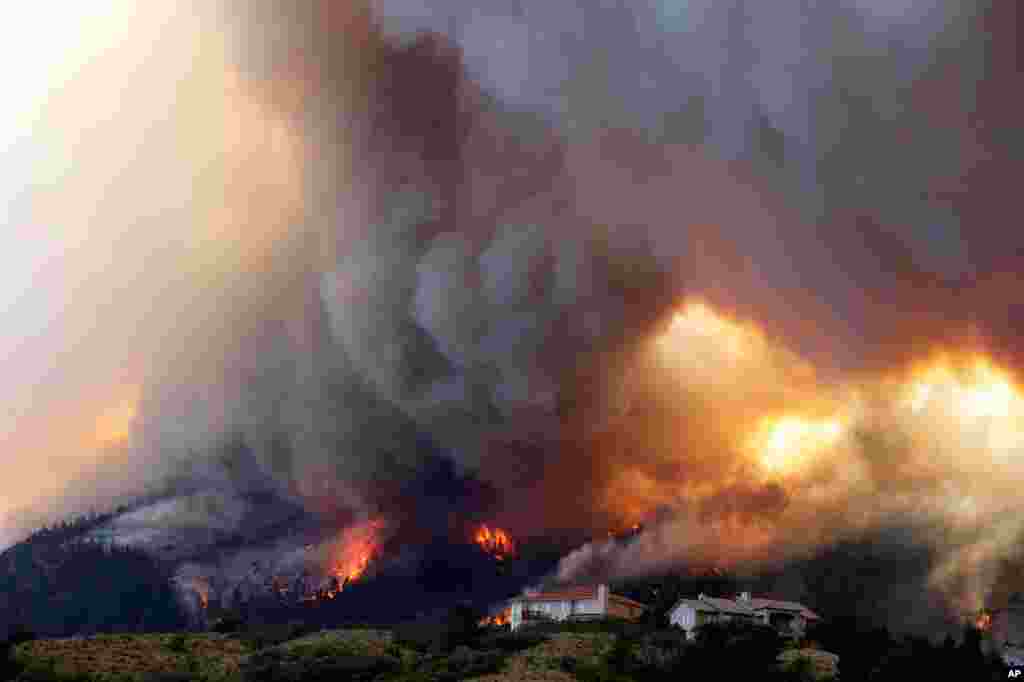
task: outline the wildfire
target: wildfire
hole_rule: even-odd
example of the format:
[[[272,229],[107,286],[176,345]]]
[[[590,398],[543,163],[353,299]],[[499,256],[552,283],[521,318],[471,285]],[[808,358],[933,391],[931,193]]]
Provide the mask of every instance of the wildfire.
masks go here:
[[[515,553],[514,544],[508,533],[499,528],[492,529],[486,525],[481,525],[474,535],[474,542],[486,552],[498,560],[502,560]]]
[[[201,609],[204,610],[208,609],[210,596],[210,584],[207,578],[200,576],[193,576],[189,577],[179,576],[173,579],[178,588],[192,593],[196,598]]]
[[[99,414],[95,419],[90,441],[101,447],[107,447],[123,443],[129,438],[133,422],[136,417],[138,400],[137,389],[133,388],[122,398]]]
[[[749,447],[759,455],[762,466],[768,471],[774,473],[790,471],[801,463],[809,456],[833,446],[840,440],[846,428],[843,419],[836,418],[817,420],[796,416],[788,415],[781,417],[762,420],[761,428],[749,439]]]
[[[511,610],[507,608],[500,612],[488,616],[480,620],[479,623],[479,627],[496,626],[503,626],[511,623]]]
[[[378,519],[347,529],[337,541],[331,544],[327,566],[327,573],[332,577],[325,591],[327,598],[333,599],[350,583],[359,579],[364,575],[373,559],[379,551],[379,535],[384,523]]]
[[[1024,443],[1024,395],[1010,373],[983,355],[971,355],[964,357],[942,355],[913,371],[904,387],[902,405],[916,415],[930,415],[947,420],[949,424],[983,439],[983,443],[992,453],[1005,455],[1019,449]]]
[[[608,531],[607,535],[609,539],[632,537],[644,530],[642,524],[638,523],[634,523],[626,529],[621,531],[616,531],[612,530]]]
[[[977,616],[974,622],[976,628],[984,632],[990,630],[992,623],[992,618],[990,613],[982,611]]]
[[[607,542],[608,553],[629,552],[628,570],[661,565],[669,554],[721,564],[774,560],[781,552],[812,547],[850,531],[873,528],[898,515],[910,515],[948,530],[936,548],[940,557],[927,582],[952,600],[984,593],[997,573],[998,561],[1015,553],[1023,526],[1019,489],[1024,472],[1024,376],[980,349],[924,350],[908,368],[847,372],[829,365],[819,368],[756,320],[747,320],[707,302],[693,299],[683,301],[642,350],[623,391],[631,407],[620,421],[589,437],[601,457],[619,456],[598,502],[609,515],[624,525],[601,529],[599,540],[628,537],[628,523],[665,508],[667,520],[650,539],[664,540],[664,546]],[[562,574],[572,577],[606,558],[596,548],[565,558]],[[960,612],[972,623],[982,601],[974,596]],[[991,619],[982,613],[976,624],[986,629]]]
[[[917,412],[944,399],[962,419],[971,419],[985,417],[1007,417],[1022,407],[1022,399],[1015,387],[1012,377],[986,357],[976,355],[963,360],[943,356],[929,365],[916,371],[906,390],[905,403]]]
[[[195,591],[199,598],[201,607],[205,610],[209,605],[210,587],[208,581],[203,578],[195,578],[192,583],[193,590]]]
[[[745,357],[764,343],[763,334],[756,326],[731,320],[701,301],[693,300],[686,303],[682,310],[673,317],[670,330],[677,335],[713,340],[718,348],[733,357]]]

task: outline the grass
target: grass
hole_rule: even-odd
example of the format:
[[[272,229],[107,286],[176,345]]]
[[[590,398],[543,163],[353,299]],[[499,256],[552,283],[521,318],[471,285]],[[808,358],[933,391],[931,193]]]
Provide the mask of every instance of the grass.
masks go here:
[[[390,631],[361,629],[323,631],[258,650],[241,637],[215,634],[189,634],[107,635],[85,638],[30,641],[16,647],[16,659],[27,671],[26,679],[84,682],[147,682],[160,679],[188,679],[203,682],[242,682],[245,671],[268,665],[279,671],[308,671],[312,674],[321,668],[367,661],[391,661],[395,664],[365,678],[391,682],[445,682],[475,677],[482,680],[569,680],[573,677],[557,671],[559,659],[573,650],[596,655],[608,646],[600,635],[557,635],[517,654],[498,650],[482,651],[461,647],[446,655],[423,653],[398,643]],[[495,672],[508,667],[508,673]]]
[[[516,682],[520,681],[541,682],[569,682],[579,678],[565,669],[566,658],[581,666],[598,665],[612,650],[617,637],[611,633],[592,632],[584,633],[563,632],[551,634],[546,640],[535,646],[509,656],[499,672],[479,677],[477,682]]]
[[[103,680],[109,679],[138,680],[160,673],[188,673],[201,682],[219,682],[237,677],[242,662],[252,649],[240,640],[217,635],[197,634],[127,634],[123,635],[100,635],[84,638],[36,640],[20,644],[15,651],[15,660],[20,664],[36,669],[49,669],[58,677]]]
[[[359,656],[382,657],[390,657],[396,659],[403,669],[411,669],[422,658],[418,652],[396,643],[393,635],[390,631],[370,629],[345,629],[324,631],[297,638],[268,649],[263,652],[266,657],[286,661],[295,661],[305,659],[334,659]]]
[[[330,630],[312,634],[283,643],[277,647],[283,653],[291,657],[312,657],[359,655],[386,655],[393,654],[397,647],[391,632],[382,630]]]
[[[601,663],[613,649],[616,636],[610,633],[553,633],[523,651],[477,650],[461,647],[446,655],[423,653],[396,642],[391,631],[361,629],[318,632],[258,650],[242,638],[213,634],[102,635],[96,637],[25,642],[16,649],[16,659],[34,672],[31,679],[100,682],[147,682],[173,673],[201,682],[241,682],[247,661],[268,663],[280,670],[301,669],[315,670],[317,665],[374,658],[397,661],[395,668],[371,678],[391,682],[434,682],[474,678],[482,682],[568,682],[578,678],[565,670],[565,659],[574,659],[582,670]]]
[[[663,641],[645,640],[617,631],[566,631],[532,635],[484,634],[468,646],[461,645],[444,654],[432,649],[418,649],[384,629],[343,629],[318,632],[260,648],[240,635],[198,634],[105,635],[87,638],[30,641],[17,646],[16,659],[31,671],[18,682],[62,680],[68,682],[260,682],[272,680],[315,680],[342,679],[369,682],[456,682],[467,678],[482,682],[626,682],[648,677],[639,667],[642,646],[677,647],[676,639],[661,632]]]

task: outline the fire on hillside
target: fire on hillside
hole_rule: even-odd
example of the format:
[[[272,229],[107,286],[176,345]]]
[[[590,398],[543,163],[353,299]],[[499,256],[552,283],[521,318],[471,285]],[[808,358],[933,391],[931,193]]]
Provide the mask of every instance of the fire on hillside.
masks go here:
[[[975,619],[974,626],[979,630],[986,632],[990,630],[992,625],[992,617],[990,613],[986,611],[981,611]]]
[[[500,528],[492,528],[487,525],[481,525],[474,535],[474,541],[479,547],[499,561],[502,561],[509,557],[513,556],[515,552],[515,546],[511,537],[507,532]]]
[[[495,626],[503,626],[511,624],[511,611],[508,607],[499,612],[491,614],[482,619],[478,623],[480,627]]]

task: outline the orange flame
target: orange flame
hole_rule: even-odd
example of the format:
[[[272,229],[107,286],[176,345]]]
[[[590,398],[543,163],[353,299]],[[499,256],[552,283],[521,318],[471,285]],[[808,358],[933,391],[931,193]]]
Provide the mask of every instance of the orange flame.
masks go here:
[[[332,599],[343,590],[348,583],[356,581],[364,575],[373,559],[379,551],[379,535],[384,523],[378,519],[347,529],[332,546],[327,564],[327,573],[333,578],[325,593],[326,598]]]
[[[207,610],[209,605],[210,587],[208,580],[202,577],[194,577],[188,581],[188,586],[198,597],[200,606],[203,610]]]
[[[505,531],[499,528],[492,529],[486,525],[481,525],[474,536],[474,542],[486,552],[498,560],[503,560],[508,556],[514,554],[514,544],[509,534]]]
[[[983,611],[979,613],[974,622],[975,627],[979,630],[984,631],[990,630],[992,623],[992,616],[988,613]]]
[[[481,627],[494,626],[503,626],[511,623],[511,609],[507,608],[498,613],[490,615],[480,620],[478,625]]]
[[[271,589],[279,598],[283,598],[287,595],[289,588],[288,580],[283,576],[273,576],[271,580]]]
[[[122,444],[128,440],[131,434],[132,426],[137,415],[139,398],[139,391],[137,387],[122,389],[123,394],[112,404],[108,406],[96,416],[91,429],[85,440],[92,445],[103,448]]]

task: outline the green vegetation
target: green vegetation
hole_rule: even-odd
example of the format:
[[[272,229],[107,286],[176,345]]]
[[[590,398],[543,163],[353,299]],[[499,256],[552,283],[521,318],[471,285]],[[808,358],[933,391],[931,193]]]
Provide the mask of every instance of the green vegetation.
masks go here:
[[[950,640],[938,647],[920,639],[890,637],[886,631],[855,632],[833,625],[812,632],[819,645],[786,643],[770,628],[740,624],[709,625],[701,629],[695,641],[688,641],[681,630],[619,621],[556,624],[548,623],[513,633],[504,628],[478,628],[461,606],[439,621],[413,623],[393,629],[367,628],[305,632],[301,625],[248,627],[232,633],[178,634],[120,634],[68,639],[32,640],[26,632],[18,644],[7,644],[14,657],[0,678],[20,682],[291,682],[341,679],[366,682],[450,682],[472,679],[482,682],[573,682],[654,682],[684,679],[753,679],[772,682],[881,682],[912,677],[911,672],[946,670],[963,680],[1005,679],[1005,670],[982,652],[976,631],[968,631],[960,644]]]
[[[76,634],[169,631],[185,628],[187,622],[170,582],[170,569],[140,550],[88,540],[88,534],[114,519],[112,514],[92,514],[40,529],[25,540],[0,553],[0,637],[9,636],[11,631],[19,627],[47,637],[62,637]]]
[[[240,640],[215,635],[193,634],[119,634],[66,639],[36,640],[16,645],[13,654],[13,674],[9,677],[20,682],[51,680],[67,680],[97,682],[146,682],[158,678],[170,680],[175,675],[205,682],[219,682],[237,679],[243,659],[251,653],[250,647]]]

